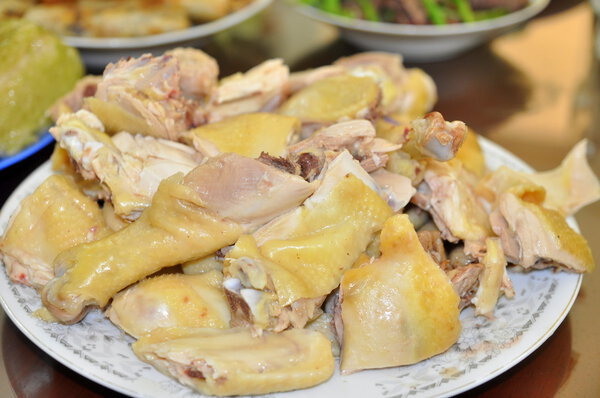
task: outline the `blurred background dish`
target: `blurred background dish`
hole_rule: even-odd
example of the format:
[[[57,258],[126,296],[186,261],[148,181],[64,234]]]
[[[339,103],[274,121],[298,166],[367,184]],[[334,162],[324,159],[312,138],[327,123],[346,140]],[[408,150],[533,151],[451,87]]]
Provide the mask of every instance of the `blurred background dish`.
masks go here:
[[[349,42],[364,50],[377,50],[401,53],[404,59],[411,62],[422,62],[439,61],[452,58],[509,31],[517,28],[539,13],[549,4],[550,0],[531,0],[526,7],[499,17],[467,23],[451,23],[443,25],[428,25],[403,24],[384,22],[378,22],[336,15],[326,12],[314,7],[296,2],[290,3],[295,10],[313,19],[339,28],[341,36]]]
[[[207,2],[191,0],[168,0],[172,3],[151,2],[150,4],[162,4],[151,7],[145,7],[144,0],[132,0],[128,2],[115,2],[115,7],[106,7],[106,1],[88,0],[64,3],[60,1],[46,2],[34,0],[1,0],[0,5],[0,19],[9,19],[22,18],[36,23],[61,36],[65,44],[78,49],[89,73],[101,73],[106,64],[116,61],[123,57],[136,57],[146,53],[158,54],[178,46],[201,46],[211,36],[234,26],[252,17],[270,4],[272,0],[212,0]]]
[[[85,64],[88,69],[101,71],[107,63],[116,61],[123,57],[136,57],[146,53],[160,54],[169,49],[179,46],[191,46],[198,47],[203,45],[211,36],[234,26],[252,17],[269,5],[273,0],[255,0],[246,6],[232,13],[213,21],[193,26],[186,29],[147,36],[138,37],[102,38],[66,36],[62,38],[65,43],[78,49]]]

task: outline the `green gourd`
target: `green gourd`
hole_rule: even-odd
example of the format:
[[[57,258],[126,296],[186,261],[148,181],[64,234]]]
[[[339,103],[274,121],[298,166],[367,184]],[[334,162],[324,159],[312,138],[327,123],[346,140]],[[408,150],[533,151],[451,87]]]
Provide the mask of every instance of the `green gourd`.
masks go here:
[[[84,68],[77,50],[62,43],[59,37],[28,21],[16,19],[0,20],[0,156],[17,152],[37,139],[39,131],[49,123],[47,111],[55,101],[71,90],[84,73]]]

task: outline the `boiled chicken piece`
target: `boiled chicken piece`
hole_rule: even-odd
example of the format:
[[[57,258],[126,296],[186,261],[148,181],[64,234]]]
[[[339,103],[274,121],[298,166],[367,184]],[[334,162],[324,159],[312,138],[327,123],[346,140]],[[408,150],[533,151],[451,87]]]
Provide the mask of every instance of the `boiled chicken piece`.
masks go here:
[[[591,251],[585,238],[571,228],[567,223],[563,215],[557,211],[545,208],[539,204],[528,202],[509,192],[499,196],[496,210],[490,216],[491,223],[495,233],[501,238],[502,248],[508,261],[527,269],[554,267],[576,272],[590,272],[596,267]]]
[[[59,99],[52,107],[49,112],[55,123],[61,115],[67,113],[74,113],[83,108],[84,99],[95,95],[97,88],[97,86],[102,79],[102,76],[88,75],[79,80],[71,92],[68,93]]]
[[[502,249],[500,240],[497,238],[488,238],[486,241],[486,253],[482,261],[484,269],[479,282],[479,286],[476,294],[472,301],[475,305],[477,314],[492,318],[496,304],[503,290],[503,283],[509,283],[511,289],[505,293],[509,297],[514,297],[514,291],[506,270],[507,262]]]
[[[387,203],[391,207],[393,211],[397,212],[404,208],[410,201],[410,200],[417,190],[412,186],[411,180],[405,176],[390,172],[384,169],[378,169],[370,174],[379,187],[381,192],[385,195]]]
[[[222,285],[222,273],[218,271],[210,271],[199,275],[171,274],[165,274],[144,280],[117,294],[105,314],[112,322],[127,333],[137,338],[161,327],[229,328],[230,313]]]
[[[310,85],[315,83],[320,80],[326,78],[343,74],[347,71],[343,66],[326,65],[316,68],[290,73],[288,81],[286,84],[286,91],[291,94],[293,94]]]
[[[189,48],[169,51],[161,56],[153,57],[149,54],[136,58],[123,59],[116,63],[107,65],[94,97],[85,99],[85,107],[97,115],[110,133],[125,131],[135,134],[149,135],[177,141],[181,133],[204,122],[206,118],[203,108],[214,94],[218,75],[218,67],[216,61],[199,50]]]
[[[66,323],[75,322],[83,316],[87,308],[94,305],[102,307],[120,290],[163,268],[203,257],[235,242],[241,234],[251,232],[271,219],[297,206],[314,191],[314,186],[297,176],[291,175],[252,159],[233,154],[213,158],[184,176],[177,174],[162,181],[149,206],[137,220],[114,234],[93,243],[81,245],[62,253],[53,263],[58,276],[48,283],[42,293],[43,304],[60,320]]]
[[[100,182],[107,192],[106,196],[110,199],[117,215],[132,220],[137,218],[143,209],[149,205],[152,197],[159,184],[163,179],[179,172],[187,173],[199,164],[202,157],[193,148],[171,141],[145,136],[136,136],[123,132],[110,137],[104,133],[104,127],[95,115],[82,109],[74,114],[64,114],[50,131],[62,148],[66,149],[70,156],[77,165],[81,175],[86,179]]]
[[[462,144],[454,156],[463,163],[464,168],[470,172],[478,178],[482,178],[487,171],[484,154],[479,142],[477,133],[467,127],[467,131],[464,137]]]
[[[270,113],[249,113],[231,117],[221,121],[204,125],[191,130],[186,135],[185,140],[190,143],[203,155],[207,157],[215,156],[220,153],[232,152],[245,156],[256,158],[263,152],[276,157],[284,155],[288,145],[299,131],[300,122],[297,118]]]
[[[184,8],[188,16],[195,22],[205,22],[214,20],[222,17],[234,10],[233,6],[237,3],[230,0],[166,0],[166,4],[172,7],[180,6]]]
[[[224,258],[223,255],[219,255],[220,250],[215,253],[181,264],[181,267],[184,274],[194,275],[201,274],[212,271],[218,271],[222,273],[223,267],[223,262]]]
[[[313,330],[321,333],[328,338],[331,343],[332,353],[335,357],[339,357],[340,351],[340,345],[338,341],[334,324],[334,320],[333,313],[324,312],[306,325],[306,329]],[[326,302],[323,306],[326,307]]]
[[[459,298],[446,275],[424,250],[407,215],[395,215],[386,221],[381,234],[381,257],[366,265],[346,271],[341,281],[339,299],[343,332],[341,360],[342,373],[349,373],[364,369],[380,368],[412,364],[445,351],[457,341],[461,330],[459,318]]]
[[[111,231],[106,227],[98,204],[83,194],[71,178],[63,175],[52,175],[45,180],[33,193],[23,200],[11,219],[0,241],[0,256],[10,279],[39,289],[54,277],[53,261],[60,252],[84,242],[90,242],[108,235]]]
[[[272,59],[264,62],[244,73],[238,73],[220,80],[212,105],[208,111],[209,122],[214,122],[229,117],[246,113],[267,112],[271,111],[278,107],[284,98],[285,94],[286,83],[289,77],[289,68],[279,59]]]
[[[549,171],[537,173],[528,173],[516,171],[504,166],[487,175],[478,188],[491,203],[503,192],[510,190],[518,190],[522,191],[521,195],[527,195],[527,200],[542,204],[547,208],[556,210],[566,216],[572,215],[581,208],[600,199],[600,182],[588,164],[586,157],[587,140],[581,140],[568,154],[559,167]]]
[[[327,125],[349,119],[360,119],[372,117],[375,113],[381,97],[380,89],[376,82],[370,77],[359,77],[348,74],[343,74],[322,79],[308,86],[294,94],[282,104],[278,111],[283,114],[299,118],[305,124],[313,124],[319,126]]]
[[[463,141],[467,131],[465,124],[460,121],[447,122],[439,112],[431,112],[422,117],[412,121],[412,127],[409,131],[403,146],[403,151],[409,153],[413,158],[418,159],[423,157],[441,161],[447,161],[454,158]]]
[[[352,120],[334,124],[316,131],[310,137],[288,147],[288,154],[300,154],[306,152],[311,152],[316,153],[324,151],[334,151],[339,152],[345,149],[349,151],[355,158],[359,159],[364,169],[370,172],[382,167],[387,163],[387,153],[397,150],[402,145],[396,145],[375,136],[375,130],[371,122],[367,120]]]
[[[143,361],[153,365],[160,371],[203,394],[220,396],[265,394],[281,391],[287,391],[310,387],[322,383],[331,377],[335,368],[329,340],[319,332],[302,329],[289,330],[281,333],[264,332],[261,336],[254,336],[249,329],[209,329],[163,328],[146,335],[132,345],[135,354]]]
[[[347,57],[340,58],[333,65],[342,67],[356,75],[362,74],[377,77],[382,88],[384,97],[382,100],[384,108],[384,113],[388,114],[398,112],[415,117],[420,116],[431,110],[437,98],[437,90],[432,78],[420,69],[416,68],[407,69],[404,66],[400,55],[382,52],[364,52]],[[377,72],[379,68],[383,73]]]
[[[472,187],[462,175],[463,171],[461,163],[457,161],[446,162],[428,161],[424,176],[424,181],[418,188],[418,192],[413,198],[413,202],[430,213],[443,238],[451,242],[465,241],[465,253],[477,256],[481,251],[487,237],[493,236],[486,211],[476,196]]]
[[[226,255],[224,271],[226,278],[224,285],[233,308],[232,325],[251,324],[258,328],[265,328],[280,331],[290,326],[301,327],[320,314],[319,307],[327,295],[337,287],[344,271],[350,268],[370,242],[372,234],[380,229],[383,223],[393,212],[375,190],[375,185],[369,176],[347,152],[342,152],[329,166],[319,188],[302,206],[272,221],[252,235],[243,235]]]

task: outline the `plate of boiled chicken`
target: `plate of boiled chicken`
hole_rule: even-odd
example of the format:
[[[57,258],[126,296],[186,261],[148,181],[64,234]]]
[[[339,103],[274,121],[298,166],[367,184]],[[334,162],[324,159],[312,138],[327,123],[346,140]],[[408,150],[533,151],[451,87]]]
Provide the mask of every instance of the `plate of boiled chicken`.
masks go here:
[[[474,387],[506,371],[539,347],[556,329],[574,303],[584,274],[595,269],[591,251],[572,218],[573,213],[600,197],[600,184],[586,162],[586,141],[579,142],[556,169],[538,173],[501,147],[469,130],[463,121],[447,121],[434,108],[436,85],[422,70],[405,68],[398,54],[362,53],[340,59],[330,65],[294,73],[279,59],[268,60],[247,71],[219,79],[217,62],[200,50],[178,48],[159,56],[145,55],[108,65],[102,76],[88,76],[55,107],[56,121],[50,131],[57,142],[52,158],[29,176],[11,196],[0,213],[0,255],[6,272],[0,273],[0,301],[8,316],[33,343],[69,368],[115,391],[138,397],[251,396],[268,394],[273,397],[451,396]]]

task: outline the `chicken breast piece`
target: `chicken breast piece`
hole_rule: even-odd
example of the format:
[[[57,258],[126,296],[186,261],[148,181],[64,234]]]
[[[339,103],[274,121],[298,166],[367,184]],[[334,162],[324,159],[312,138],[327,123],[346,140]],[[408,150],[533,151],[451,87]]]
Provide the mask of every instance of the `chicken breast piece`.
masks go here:
[[[349,119],[360,119],[372,116],[381,98],[380,89],[376,82],[370,77],[359,77],[348,74],[343,74],[322,79],[304,88],[293,95],[282,104],[278,111],[285,115],[297,117],[305,124],[327,125]]]
[[[286,173],[255,160],[230,154],[211,159],[184,176],[178,174],[162,181],[149,206],[139,219],[104,239],[88,244],[78,246],[61,254],[54,263],[57,276],[47,284],[41,295],[44,305],[63,323],[74,323],[82,317],[89,306],[96,305],[102,308],[120,290],[163,268],[203,257],[235,242],[241,234],[251,232],[264,223],[298,205],[313,192],[313,186],[299,177]]]
[[[191,130],[186,135],[185,141],[192,143],[195,148],[203,155],[207,157],[215,156],[221,153],[231,152],[254,158],[259,157],[263,151],[274,157],[282,156],[286,153],[287,147],[299,130],[300,122],[297,118],[269,113],[249,113],[231,117],[221,121],[204,125]]]
[[[407,215],[395,215],[385,222],[381,235],[381,257],[361,267],[348,270],[344,275],[340,284],[339,305],[343,331],[342,347],[340,368],[344,374],[360,370],[405,365],[415,363],[445,351],[457,341],[461,330],[459,315],[459,298],[446,275],[421,246],[415,231]]]
[[[138,338],[160,327],[228,328],[230,317],[229,309],[222,285],[223,277],[220,271],[210,271],[205,273],[196,275],[174,274],[166,274],[146,279],[117,294],[113,299],[105,314],[113,323],[133,337]]]
[[[261,336],[254,337],[249,329],[198,329],[164,328],[155,331],[141,338],[132,345],[135,354],[143,361],[151,364],[163,373],[171,377],[203,394],[222,396],[264,394],[281,391],[287,391],[310,387],[322,383],[332,376],[335,366],[329,340],[319,332],[303,329],[290,330],[280,333],[264,332]]]
[[[81,243],[94,241],[108,235],[110,231],[105,224],[101,211],[97,203],[83,194],[71,178],[61,175],[52,175],[45,180],[33,193],[22,201],[18,210],[14,213],[4,234],[0,240],[0,255],[11,280],[40,289],[54,276],[53,261],[60,252]]]

